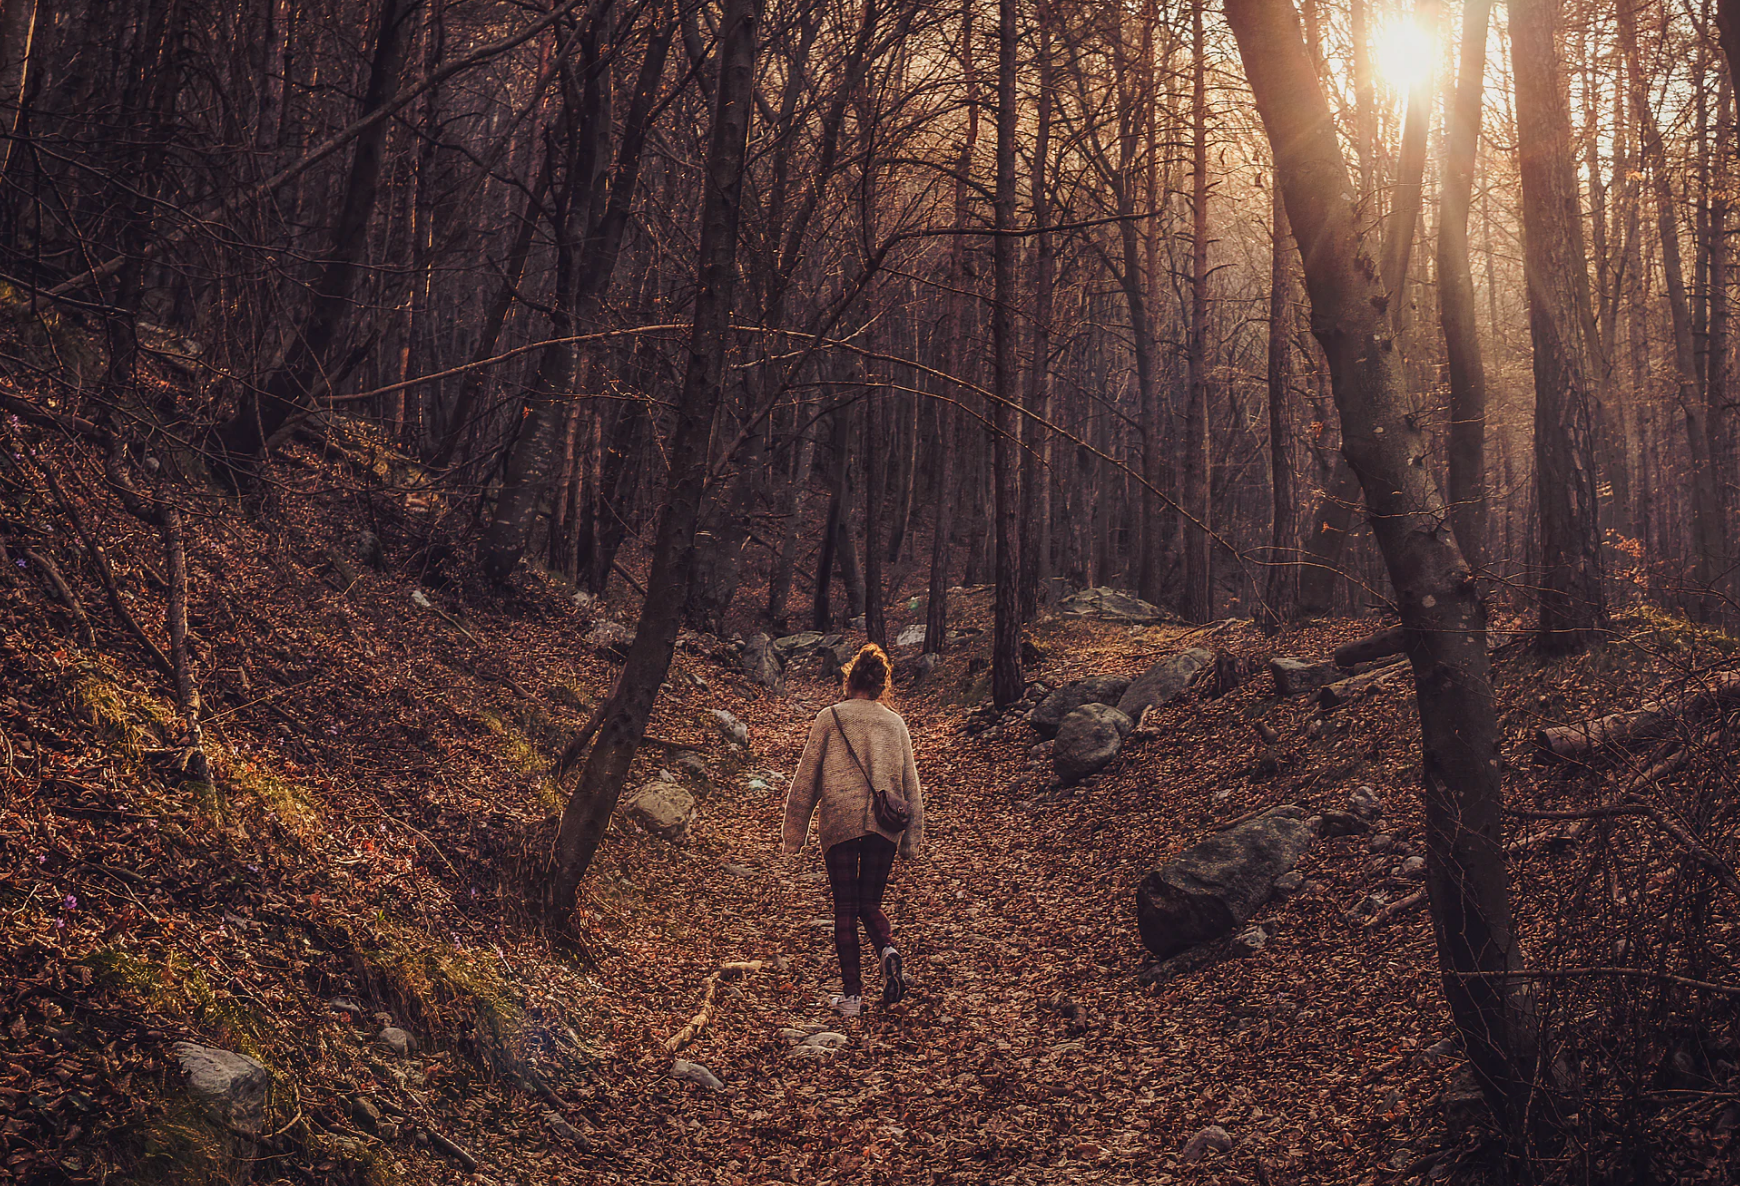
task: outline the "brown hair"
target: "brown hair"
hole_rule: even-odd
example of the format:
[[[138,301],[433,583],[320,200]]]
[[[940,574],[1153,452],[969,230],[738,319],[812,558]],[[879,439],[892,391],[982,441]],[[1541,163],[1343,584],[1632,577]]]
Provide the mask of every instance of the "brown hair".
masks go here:
[[[887,653],[875,643],[868,643],[860,649],[846,668],[844,679],[844,692],[847,697],[863,692],[873,699],[880,700],[886,698],[890,685],[891,666]]]

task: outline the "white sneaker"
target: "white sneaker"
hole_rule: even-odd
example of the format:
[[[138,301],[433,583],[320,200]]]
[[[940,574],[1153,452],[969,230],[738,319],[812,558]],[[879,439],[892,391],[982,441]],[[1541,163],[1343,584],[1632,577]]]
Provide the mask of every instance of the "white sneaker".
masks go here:
[[[834,995],[830,1002],[830,1007],[840,1016],[846,1018],[859,1016],[862,1007],[861,996],[850,996]]]

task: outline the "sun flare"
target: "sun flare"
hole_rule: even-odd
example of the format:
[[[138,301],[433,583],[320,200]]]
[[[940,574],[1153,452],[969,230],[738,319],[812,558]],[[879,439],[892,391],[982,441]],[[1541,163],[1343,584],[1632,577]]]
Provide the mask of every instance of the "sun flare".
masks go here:
[[[1436,65],[1437,50],[1435,39],[1410,17],[1398,16],[1380,24],[1373,39],[1371,52],[1375,70],[1382,82],[1398,94],[1405,94],[1415,86],[1429,79]]]

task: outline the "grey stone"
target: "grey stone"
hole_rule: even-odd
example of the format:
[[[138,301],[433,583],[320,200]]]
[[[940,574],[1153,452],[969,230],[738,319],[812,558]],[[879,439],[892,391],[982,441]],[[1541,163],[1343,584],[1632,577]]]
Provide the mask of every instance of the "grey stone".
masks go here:
[[[1382,799],[1372,787],[1361,785],[1349,795],[1348,812],[1374,823],[1382,816],[1383,806]]]
[[[1188,1141],[1179,1155],[1179,1159],[1182,1164],[1193,1164],[1198,1161],[1211,1150],[1222,1153],[1230,1151],[1233,1146],[1233,1139],[1224,1127],[1213,1125],[1201,1129]]]
[[[1092,587],[1065,597],[1059,605],[1061,616],[1068,618],[1084,618],[1126,624],[1147,625],[1165,621],[1177,621],[1175,617],[1129,593],[1107,587]]]
[[[551,1132],[558,1137],[569,1142],[590,1147],[590,1141],[583,1133],[554,1111],[546,1109],[542,1114],[542,1118]]]
[[[730,875],[742,878],[751,878],[757,875],[755,869],[739,864],[726,864],[723,871]]]
[[[600,657],[620,662],[626,659],[627,653],[635,638],[635,631],[609,619],[599,619],[587,636],[587,642]]]
[[[1097,677],[1072,682],[1049,693],[1031,710],[1028,720],[1042,737],[1050,738],[1055,736],[1063,720],[1068,714],[1088,703],[1115,705],[1129,687],[1129,679],[1117,677]]]
[[[1064,784],[1073,783],[1106,767],[1119,755],[1125,739],[1133,728],[1133,721],[1125,714],[1104,704],[1094,703],[1076,709],[1064,717],[1057,734],[1052,755],[1053,769]]]
[[[1394,846],[1394,838],[1387,834],[1378,834],[1371,837],[1367,844],[1367,852],[1375,854],[1385,852]]]
[[[771,639],[766,633],[757,632],[746,640],[740,660],[741,670],[752,681],[772,691],[779,691],[783,686],[783,672]]]
[[[1133,721],[1140,719],[1146,708],[1163,706],[1182,696],[1200,674],[1213,660],[1213,653],[1203,648],[1191,648],[1156,663],[1132,682],[1117,704],[1118,709]]]
[[[1410,856],[1400,865],[1400,876],[1412,880],[1423,880],[1426,874],[1426,859],[1419,856]]]
[[[1290,870],[1315,838],[1300,807],[1285,805],[1210,836],[1149,872],[1137,888],[1138,925],[1143,944],[1161,961],[1184,950],[1228,934],[1245,921],[1273,894],[1275,879]]]
[[[711,1090],[723,1091],[726,1085],[716,1075],[703,1065],[677,1058],[671,1072],[673,1078]]]
[[[417,1050],[416,1038],[401,1028],[386,1025],[377,1035],[376,1042],[398,1056],[407,1057]]]
[[[1370,823],[1363,817],[1344,812],[1327,812],[1322,815],[1319,831],[1323,838],[1327,839],[1345,836],[1366,834],[1370,829]]]
[[[330,1003],[330,1010],[335,1013],[348,1013],[354,1018],[362,1017],[363,1009],[353,1001],[342,998],[335,998]]]
[[[682,786],[671,782],[655,781],[647,784],[624,810],[626,816],[657,837],[669,841],[677,840],[689,825],[695,811],[695,800]]]
[[[1441,1066],[1458,1057],[1460,1048],[1455,1038],[1445,1038],[1417,1052],[1411,1060],[1412,1065],[1417,1068],[1433,1068]]]
[[[822,641],[823,635],[816,631],[807,631],[775,639],[772,644],[776,653],[788,664],[813,652]]]
[[[803,1039],[802,1044],[806,1046],[836,1050],[847,1045],[849,1041],[846,1035],[830,1030],[810,1035]]]
[[[1297,892],[1303,888],[1305,883],[1304,875],[1294,870],[1283,874],[1275,879],[1274,886],[1276,892],[1289,895]]]
[[[895,665],[895,676],[897,680],[914,685],[921,683],[934,673],[940,661],[939,656],[933,653],[922,654],[898,660]]]
[[[709,778],[704,758],[694,750],[684,750],[675,755],[673,764],[682,775],[698,782],[706,783]]]
[[[188,1042],[178,1042],[170,1048],[187,1079],[189,1092],[202,1109],[220,1123],[249,1137],[258,1136],[264,1127],[267,1095],[271,1080],[270,1071],[250,1056]]]
[[[1332,663],[1312,662],[1291,656],[1276,656],[1269,661],[1269,669],[1279,696],[1291,696],[1309,693],[1344,678],[1345,674]]]
[[[1263,950],[1278,929],[1272,923],[1255,925],[1247,928],[1234,937],[1228,951],[1229,958],[1246,958]]]
[[[921,645],[925,641],[927,628],[923,625],[910,625],[902,630],[896,638],[895,643],[896,647],[904,647]]]
[[[808,1036],[806,1031],[787,1026],[778,1029],[778,1035],[790,1045],[795,1045],[803,1042]]]
[[[726,709],[712,709],[708,711],[716,727],[728,742],[747,747],[749,739],[747,726]]]
[[[350,1102],[352,1116],[362,1125],[371,1130],[375,1129],[381,1124],[383,1117],[378,1107],[365,1095],[360,1094],[353,1097]]]

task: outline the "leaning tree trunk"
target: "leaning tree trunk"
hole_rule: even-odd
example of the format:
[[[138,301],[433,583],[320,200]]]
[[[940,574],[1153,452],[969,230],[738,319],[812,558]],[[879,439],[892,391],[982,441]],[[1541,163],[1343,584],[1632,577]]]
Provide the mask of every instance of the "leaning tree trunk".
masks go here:
[[[716,99],[705,169],[691,343],[668,453],[668,486],[637,632],[615,690],[602,710],[602,722],[578,785],[563,813],[553,855],[546,909],[553,926],[563,927],[572,911],[575,893],[604,835],[660,687],[669,670],[692,564],[694,541],[708,469],[708,441],[720,397],[736,272],[736,255],[748,129],[753,93],[760,0],[726,0],[719,24]]]
[[[1491,0],[1465,0],[1458,76],[1448,113],[1437,253],[1440,321],[1445,340],[1450,390],[1450,419],[1448,453],[1448,491],[1452,526],[1463,554],[1477,571],[1484,564],[1487,515],[1487,487],[1485,471],[1486,385],[1476,320],[1475,294],[1469,256],[1468,223],[1481,120]]]
[[[1500,810],[1496,715],[1487,656],[1485,612],[1472,576],[1447,526],[1446,510],[1425,461],[1425,442],[1411,410],[1384,306],[1380,275],[1361,240],[1352,186],[1331,115],[1290,0],[1227,0],[1226,11],[1269,140],[1294,235],[1301,251],[1315,334],[1329,362],[1346,455],[1360,482],[1408,634],[1422,733],[1429,895],[1446,996],[1475,1071],[1496,1111],[1511,1126],[1519,1125],[1526,1112],[1533,1057],[1526,998],[1507,979],[1521,963],[1513,935]]]
[[[1571,145],[1568,97],[1557,40],[1561,0],[1514,0],[1510,8],[1524,248],[1535,386],[1534,432],[1537,506],[1542,559],[1537,643],[1547,653],[1579,651],[1596,640],[1606,621],[1596,497],[1593,413],[1597,398],[1591,375],[1590,338],[1593,328],[1579,201],[1580,195]]]

